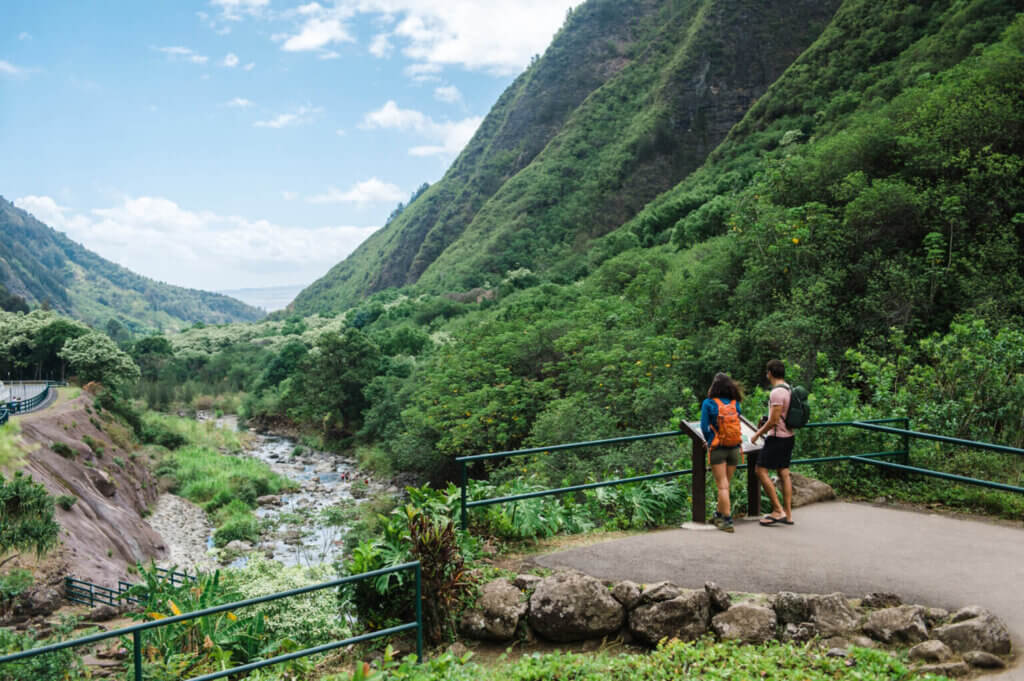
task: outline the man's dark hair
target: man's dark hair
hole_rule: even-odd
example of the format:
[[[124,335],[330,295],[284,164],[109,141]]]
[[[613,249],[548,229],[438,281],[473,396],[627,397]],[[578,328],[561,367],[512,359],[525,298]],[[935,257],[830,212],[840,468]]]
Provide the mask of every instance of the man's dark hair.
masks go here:
[[[766,367],[767,371],[775,378],[785,378],[785,367],[781,360],[773,359],[768,361]]]
[[[708,392],[708,398],[711,399],[715,398],[742,401],[743,397],[742,388],[726,374],[722,373],[717,373],[714,377]]]

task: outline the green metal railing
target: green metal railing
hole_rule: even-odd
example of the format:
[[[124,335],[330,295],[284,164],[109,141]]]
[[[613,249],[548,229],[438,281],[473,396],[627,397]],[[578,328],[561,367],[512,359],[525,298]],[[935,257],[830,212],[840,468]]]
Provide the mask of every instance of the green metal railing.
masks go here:
[[[133,596],[127,595],[130,590],[139,585],[119,580],[116,590],[89,582],[77,579],[71,576],[64,577],[65,597],[68,601],[93,607],[98,603],[117,607],[127,603],[137,603],[141,601]],[[183,572],[179,572],[158,567],[154,569],[158,576],[162,578],[172,586],[176,586],[196,581],[196,577]]]
[[[0,657],[0,665],[18,660],[85,645],[116,637],[131,635],[133,642],[134,681],[143,681],[142,660],[142,635],[144,631],[248,606],[313,592],[398,572],[414,570],[416,588],[415,621],[291,653],[192,678],[188,681],[209,681],[289,661],[303,657],[336,649],[344,646],[384,637],[415,629],[417,633],[417,660],[423,660],[422,572],[419,560],[388,568],[337,579],[332,581],[256,598],[249,599],[135,625],[114,631],[104,632]]]
[[[9,419],[9,413],[5,405],[0,405],[0,426],[1,426],[7,423]]]
[[[48,382],[44,387],[42,391],[31,397],[21,400],[8,401],[3,406],[9,415],[24,413],[32,410],[47,400],[51,387]],[[0,423],[7,422],[5,418]]]
[[[692,516],[695,522],[705,523],[705,444],[697,433],[686,430],[678,430],[501,452],[481,454],[456,458],[455,462],[460,464],[461,492],[461,526],[464,531],[468,528],[468,510],[472,508],[603,487],[689,475],[692,481]],[[587,447],[601,446],[688,434],[693,441],[691,468],[544,490],[522,494],[481,499],[470,501],[468,492],[469,480],[468,465],[474,462],[541,453],[551,453]],[[895,470],[917,473],[959,482],[1024,494],[1024,488],[909,466],[910,438],[933,440],[955,445],[1024,455],[1024,450],[1006,446],[965,440],[910,430],[909,418],[903,417],[854,421],[817,422],[807,424],[805,428],[853,427],[901,436],[901,449],[855,454],[795,459],[790,462],[794,466],[839,461],[851,461],[885,467]],[[757,451],[747,452],[750,463],[737,467],[748,471],[748,508],[759,508],[760,487],[755,475]],[[882,424],[902,423],[905,428],[892,428]],[[879,460],[898,456],[902,463]]]

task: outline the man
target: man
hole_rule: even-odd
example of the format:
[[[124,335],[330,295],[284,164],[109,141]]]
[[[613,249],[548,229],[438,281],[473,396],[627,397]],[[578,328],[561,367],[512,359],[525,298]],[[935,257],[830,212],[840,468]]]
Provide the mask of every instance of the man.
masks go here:
[[[779,359],[773,359],[766,364],[766,377],[771,386],[768,417],[751,438],[752,442],[767,434],[763,448],[758,457],[755,472],[772,505],[772,512],[760,519],[760,525],[767,526],[777,524],[792,525],[792,481],[789,471],[794,443],[794,434],[786,425],[785,420],[789,410],[791,395],[790,387],[785,381],[785,366]],[[783,494],[783,502],[780,506],[777,492],[770,475],[771,471],[777,471]]]

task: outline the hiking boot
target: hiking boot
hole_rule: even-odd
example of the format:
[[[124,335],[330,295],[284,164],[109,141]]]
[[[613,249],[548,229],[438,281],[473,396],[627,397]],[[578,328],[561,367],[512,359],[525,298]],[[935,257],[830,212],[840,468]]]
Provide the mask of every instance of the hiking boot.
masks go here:
[[[734,532],[734,527],[731,518],[728,519],[720,515],[713,516],[713,522],[716,528],[722,531],[731,533]]]

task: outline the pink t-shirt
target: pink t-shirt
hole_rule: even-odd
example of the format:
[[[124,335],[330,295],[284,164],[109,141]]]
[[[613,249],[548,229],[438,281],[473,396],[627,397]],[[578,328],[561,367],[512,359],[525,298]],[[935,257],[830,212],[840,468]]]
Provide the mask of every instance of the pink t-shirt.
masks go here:
[[[780,386],[772,389],[769,396],[769,406],[780,405],[782,406],[781,416],[777,425],[765,433],[766,436],[785,437],[793,437],[794,433],[788,429],[784,420],[789,411],[791,391],[785,388]]]

